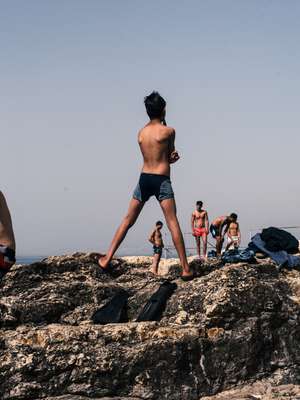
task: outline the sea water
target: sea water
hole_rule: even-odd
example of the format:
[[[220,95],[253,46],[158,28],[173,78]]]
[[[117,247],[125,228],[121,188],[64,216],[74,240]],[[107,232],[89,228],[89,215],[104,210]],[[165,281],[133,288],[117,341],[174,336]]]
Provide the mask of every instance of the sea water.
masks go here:
[[[16,260],[16,264],[31,264],[35,262],[41,261],[42,259],[47,258],[44,256],[17,256]]]

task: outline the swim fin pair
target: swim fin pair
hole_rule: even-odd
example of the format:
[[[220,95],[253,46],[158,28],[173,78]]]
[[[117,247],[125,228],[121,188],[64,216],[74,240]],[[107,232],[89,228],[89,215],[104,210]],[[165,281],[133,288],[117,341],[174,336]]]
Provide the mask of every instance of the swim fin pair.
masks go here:
[[[92,319],[95,324],[103,324],[128,322],[127,309],[128,294],[125,290],[121,290],[105,305],[98,310],[93,314]],[[168,300],[176,289],[177,285],[166,280],[150,298],[137,318],[136,322],[149,321],[159,321],[161,318],[166,306]]]

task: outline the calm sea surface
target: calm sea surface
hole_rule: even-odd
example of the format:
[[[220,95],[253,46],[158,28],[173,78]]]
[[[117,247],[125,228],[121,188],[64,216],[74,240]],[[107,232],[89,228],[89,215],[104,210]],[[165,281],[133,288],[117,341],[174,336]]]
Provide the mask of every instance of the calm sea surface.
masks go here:
[[[28,256],[24,257],[20,256],[22,257],[17,257],[16,263],[19,264],[29,264],[40,261],[45,258],[47,257],[45,256]]]

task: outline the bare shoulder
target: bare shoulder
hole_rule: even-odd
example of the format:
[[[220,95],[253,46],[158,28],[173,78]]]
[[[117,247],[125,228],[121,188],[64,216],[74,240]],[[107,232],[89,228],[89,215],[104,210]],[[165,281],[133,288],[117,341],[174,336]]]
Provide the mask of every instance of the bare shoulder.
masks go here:
[[[138,135],[138,141],[140,142],[144,129],[145,128],[143,128],[139,130]]]
[[[172,128],[168,126],[162,126],[160,132],[161,137],[165,140],[170,140],[175,138],[175,130]]]
[[[164,128],[165,128],[170,136],[176,135],[175,134],[175,130],[174,128],[169,126],[165,126]]]

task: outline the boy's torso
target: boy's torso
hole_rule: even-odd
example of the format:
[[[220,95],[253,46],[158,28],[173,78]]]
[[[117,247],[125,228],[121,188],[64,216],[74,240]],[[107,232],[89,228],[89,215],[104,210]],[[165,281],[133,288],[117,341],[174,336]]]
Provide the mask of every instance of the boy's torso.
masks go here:
[[[171,128],[158,123],[148,123],[139,133],[138,140],[141,151],[143,156],[144,162],[142,172],[146,173],[170,176],[170,165],[169,161],[170,151],[170,141],[172,134],[175,131]]]
[[[237,236],[238,234],[238,223],[236,223],[232,222],[229,227],[229,228],[228,232],[229,236]]]
[[[154,243],[155,241],[154,245],[158,247],[163,247],[163,244],[162,235],[160,231],[156,229],[154,235]]]

